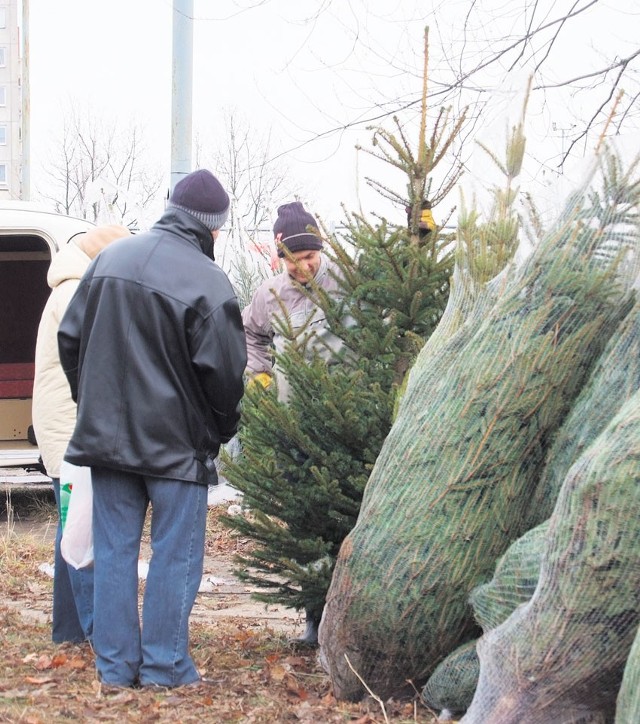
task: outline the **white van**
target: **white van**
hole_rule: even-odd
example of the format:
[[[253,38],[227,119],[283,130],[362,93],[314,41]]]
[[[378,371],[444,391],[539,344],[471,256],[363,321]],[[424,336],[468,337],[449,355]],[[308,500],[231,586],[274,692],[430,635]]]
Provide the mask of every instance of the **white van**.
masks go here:
[[[31,414],[36,336],[41,315],[50,292],[47,282],[47,272],[52,258],[70,239],[94,226],[93,222],[52,212],[35,203],[18,201],[0,202],[0,475],[3,468],[27,468],[38,465],[39,453],[33,433]]]

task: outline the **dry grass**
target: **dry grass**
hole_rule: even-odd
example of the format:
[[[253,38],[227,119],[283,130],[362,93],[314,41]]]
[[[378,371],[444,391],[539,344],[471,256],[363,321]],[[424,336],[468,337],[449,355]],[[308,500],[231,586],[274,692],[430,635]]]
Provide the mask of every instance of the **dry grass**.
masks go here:
[[[242,618],[191,624],[191,652],[202,675],[216,682],[204,690],[183,689],[151,691],[127,690],[117,693],[104,693],[96,679],[93,653],[89,645],[54,645],[50,638],[51,579],[38,571],[39,564],[51,559],[52,534],[18,532],[7,517],[0,539],[0,644],[3,653],[0,674],[0,722],[24,722],[28,724],[49,724],[72,721],[181,722],[244,722],[256,724],[292,721],[313,723],[354,722],[369,724],[388,721],[425,724],[436,721],[418,702],[386,702],[383,707],[372,699],[357,704],[337,703],[330,692],[330,682],[318,664],[315,650],[293,649],[284,635]],[[250,544],[218,523],[219,509],[209,510],[209,554],[232,553]],[[48,519],[55,527],[55,509],[51,502],[30,509],[14,507],[13,521],[20,520],[20,529],[32,514],[46,530]]]

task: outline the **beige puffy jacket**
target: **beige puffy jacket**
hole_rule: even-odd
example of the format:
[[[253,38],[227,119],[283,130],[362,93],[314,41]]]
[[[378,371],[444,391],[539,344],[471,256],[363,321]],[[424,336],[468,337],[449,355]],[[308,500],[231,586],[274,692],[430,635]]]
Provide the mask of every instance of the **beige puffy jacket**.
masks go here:
[[[55,255],[48,270],[47,281],[52,290],[43,312],[38,329],[35,356],[35,372],[32,409],[34,431],[45,468],[50,477],[58,478],[64,454],[75,425],[76,406],[71,397],[69,385],[60,365],[57,338],[58,326],[67,306],[91,260],[106,246],[114,240],[131,235],[126,227],[118,225],[109,225],[96,228],[75,237]]]

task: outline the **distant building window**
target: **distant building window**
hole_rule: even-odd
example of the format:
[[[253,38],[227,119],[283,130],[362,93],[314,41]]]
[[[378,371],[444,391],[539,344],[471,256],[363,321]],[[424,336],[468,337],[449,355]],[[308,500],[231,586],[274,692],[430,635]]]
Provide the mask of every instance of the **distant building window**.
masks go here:
[[[6,145],[7,141],[7,129],[6,125],[0,125],[0,145]]]
[[[0,8],[0,28],[6,28],[6,8]]]
[[[0,167],[0,185],[6,185],[7,183],[7,165],[1,162]]]
[[[4,107],[5,105],[6,107],[6,87],[4,86],[0,86],[0,106]]]
[[[0,67],[5,67],[6,65],[6,47],[1,47],[0,45]]]

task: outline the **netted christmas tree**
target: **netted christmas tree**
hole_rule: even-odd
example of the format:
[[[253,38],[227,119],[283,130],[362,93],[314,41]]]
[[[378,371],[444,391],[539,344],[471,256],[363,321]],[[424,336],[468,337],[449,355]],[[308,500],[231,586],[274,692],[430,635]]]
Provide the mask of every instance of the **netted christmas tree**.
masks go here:
[[[320,618],[338,549],[357,519],[364,488],[392,422],[394,406],[407,371],[440,319],[447,303],[454,256],[445,234],[432,221],[432,211],[460,178],[460,165],[452,164],[437,189],[433,189],[432,174],[461,128],[445,108],[437,114],[432,134],[427,138],[426,70],[427,54],[425,49],[425,80],[418,150],[414,153],[397,118],[395,133],[375,128],[373,155],[403,171],[407,178],[406,193],[399,194],[370,180],[371,185],[401,208],[401,223],[392,224],[378,215],[374,224],[359,214],[346,214],[346,234],[328,239],[328,252],[341,271],[341,297],[332,299],[310,282],[306,291],[324,310],[333,332],[345,342],[345,349],[328,363],[318,357],[308,360],[306,333],[294,334],[284,315],[279,324],[289,343],[277,360],[292,390],[286,405],[278,401],[274,390],[248,389],[243,404],[243,418],[240,436],[242,455],[225,463],[225,476],[243,495],[246,515],[225,518],[228,525],[257,542],[253,551],[237,558],[236,575],[259,588],[258,600],[313,612]]]
[[[504,280],[501,294],[478,315],[474,306],[463,324],[436,347],[426,344],[410,372],[406,394],[367,485],[357,524],[342,545],[328,596],[320,636],[321,651],[338,698],[358,698],[364,693],[363,680],[380,697],[392,696],[427,679],[447,654],[479,633],[467,598],[474,587],[490,579],[496,563],[513,541],[548,518],[555,503],[553,496],[535,497],[551,445],[612,334],[628,312],[632,294],[626,269],[637,253],[637,165],[603,147],[584,181],[566,198],[562,211],[539,239],[531,255]],[[477,721],[502,721],[485,716]],[[533,647],[534,636],[522,645]]]

